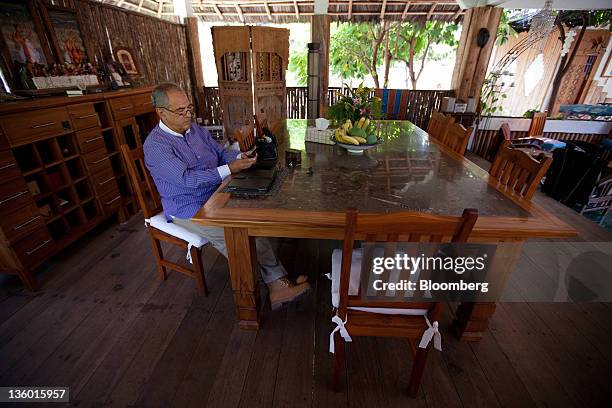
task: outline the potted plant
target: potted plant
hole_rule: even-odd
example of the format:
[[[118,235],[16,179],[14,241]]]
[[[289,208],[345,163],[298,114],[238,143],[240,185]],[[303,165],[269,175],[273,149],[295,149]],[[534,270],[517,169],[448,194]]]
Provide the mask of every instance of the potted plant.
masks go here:
[[[381,99],[375,95],[372,88],[364,87],[362,82],[357,89],[348,88],[348,94],[339,93],[339,98],[337,102],[328,109],[328,118],[333,126],[340,126],[348,120],[352,122],[357,122],[360,118],[364,117],[368,119],[379,119],[382,117],[381,106]]]

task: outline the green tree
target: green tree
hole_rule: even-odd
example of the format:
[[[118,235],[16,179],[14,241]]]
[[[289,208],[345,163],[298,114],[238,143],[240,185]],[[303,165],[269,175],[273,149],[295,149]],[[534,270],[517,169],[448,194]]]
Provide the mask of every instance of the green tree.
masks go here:
[[[459,25],[446,23],[438,21],[427,21],[425,24],[412,22],[399,24],[392,28],[390,37],[396,39],[392,49],[392,58],[405,64],[408,78],[409,78],[413,89],[416,89],[418,80],[422,73],[427,62],[428,58],[442,59],[445,55],[438,54],[432,56],[431,47],[435,44],[447,44],[455,50],[458,44],[456,37],[456,33]]]
[[[372,78],[376,88],[380,88],[380,83],[377,68],[383,61],[381,50],[385,38],[388,34],[389,28],[389,22],[371,23],[359,23],[339,24],[330,36],[330,63],[332,72],[344,80],[357,79],[362,79],[369,74]]]
[[[289,60],[288,70],[294,73],[295,75],[298,86],[306,86],[308,77],[307,66],[308,52],[307,48],[302,50],[296,51],[291,53]]]

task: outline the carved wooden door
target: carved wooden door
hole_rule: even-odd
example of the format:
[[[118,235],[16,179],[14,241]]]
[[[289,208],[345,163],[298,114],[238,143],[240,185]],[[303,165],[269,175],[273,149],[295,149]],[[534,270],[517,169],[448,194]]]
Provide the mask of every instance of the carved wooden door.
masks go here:
[[[250,30],[249,26],[232,26],[230,27],[212,27],[213,46],[218,76],[219,91],[226,137],[234,137],[235,132],[246,124],[250,126],[253,122],[253,103],[251,65]]]
[[[261,27],[251,27],[252,60],[254,91],[254,105],[255,113],[261,121],[267,118],[269,129],[275,129],[286,117],[286,90],[285,73],[288,64],[289,44],[289,30],[281,28]]]

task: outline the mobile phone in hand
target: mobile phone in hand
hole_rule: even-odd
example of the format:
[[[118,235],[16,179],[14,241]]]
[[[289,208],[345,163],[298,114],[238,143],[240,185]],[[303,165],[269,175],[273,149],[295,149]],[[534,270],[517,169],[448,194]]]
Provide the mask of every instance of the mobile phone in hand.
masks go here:
[[[252,158],[256,157],[257,153],[255,148],[252,149],[244,153],[248,158]]]

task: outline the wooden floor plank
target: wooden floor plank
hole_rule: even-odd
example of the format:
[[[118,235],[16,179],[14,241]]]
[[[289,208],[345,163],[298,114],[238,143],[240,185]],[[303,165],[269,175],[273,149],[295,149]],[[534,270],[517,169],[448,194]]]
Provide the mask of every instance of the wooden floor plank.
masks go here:
[[[224,288],[223,292],[215,308],[203,334],[197,344],[191,360],[188,365],[184,367],[184,376],[174,397],[174,405],[182,407],[200,407],[205,406],[223,359],[229,339],[236,325],[236,318],[231,286],[228,282]],[[227,261],[223,258],[219,257],[215,267],[218,271],[228,277],[228,268]]]
[[[277,377],[274,393],[273,407],[308,406],[312,405],[313,373],[314,336],[316,312],[316,294],[312,291],[304,295],[296,302],[290,304],[287,308],[285,330],[280,348],[278,371],[283,374]],[[313,256],[317,250],[315,241],[307,240],[300,240],[294,260],[295,264],[294,268],[296,275],[307,275],[309,271],[316,270],[317,266],[317,256]]]
[[[84,314],[84,318],[54,351],[36,369],[27,382],[29,384],[46,384],[59,386],[66,383],[78,383],[80,379],[85,378],[92,374],[100,359],[106,354],[109,344],[109,335],[116,335],[118,329],[137,314],[137,309],[131,307],[132,303],[139,300],[144,301],[149,297],[159,285],[154,269],[154,265],[148,264],[146,268],[138,259],[146,254],[137,250],[128,252],[135,257],[125,260],[126,271],[134,272],[125,275],[116,273],[98,274],[100,287],[106,287],[109,293],[100,292],[96,295],[101,299],[97,302],[105,307],[94,307],[90,309],[83,307],[83,301],[78,306],[78,311]],[[141,268],[135,267],[140,264]],[[78,384],[74,390],[78,389]]]
[[[53,308],[47,308],[38,316],[32,319],[29,325],[0,350],[0,357],[5,363],[0,369],[0,378],[5,379],[22,380],[36,369],[36,365],[48,357],[55,349],[89,313],[100,304],[106,304],[105,294],[112,291],[113,286],[107,287],[100,285],[97,275],[111,273],[118,264],[118,259],[108,256],[96,265],[86,279],[81,279],[63,294],[58,295]],[[121,249],[126,256],[131,253],[145,254],[142,236],[137,235],[134,239]],[[134,279],[128,278],[122,284],[135,284]],[[134,267],[137,262],[138,258],[132,258]],[[77,306],[80,313],[72,313]]]
[[[257,335],[257,331],[243,330],[235,325],[227,342],[227,346],[213,384],[206,404],[210,407],[234,407],[238,405],[240,401],[250,363],[253,353],[255,341]]]
[[[92,275],[88,273],[92,268],[96,264],[116,250],[132,233],[131,229],[113,226],[102,233],[96,240],[92,240],[89,245],[78,246],[69,255],[65,254],[47,267],[50,276],[44,283],[43,289],[36,293],[36,297],[26,304],[19,312],[0,324],[0,347],[4,346],[16,335],[22,332],[32,325],[32,321],[38,317],[47,310],[52,302],[62,299],[69,295],[78,296],[78,292],[83,288],[82,280],[91,281]],[[138,221],[136,216],[130,223]]]
[[[519,309],[525,309],[525,315],[530,311],[540,320],[522,317],[527,324],[532,322],[539,327],[546,327],[550,332],[550,336],[542,340],[542,348],[548,353],[549,357],[558,367],[556,371],[560,380],[577,405],[588,406],[605,406],[609,401],[609,397],[612,393],[612,367],[589,340],[574,324],[574,320],[569,317],[572,309],[579,309],[575,304],[557,303],[527,303]]]
[[[489,383],[486,373],[484,372],[472,350],[469,343],[458,341],[451,329],[452,325],[452,319],[450,313],[446,312],[440,322],[443,339],[443,350],[441,354],[445,362],[462,404],[466,407],[496,407],[500,405],[493,389]]]
[[[185,373],[185,369],[194,356],[197,344],[205,331],[214,311],[215,306],[219,300],[228,281],[228,276],[214,267],[220,256],[216,250],[212,249],[204,251],[203,262],[209,292],[208,296],[195,294],[195,283],[194,287],[194,297],[188,311],[165,351],[148,378],[142,389],[138,400],[135,405],[140,406],[171,406],[176,393]]]
[[[184,294],[181,289],[187,290],[190,285],[183,277],[176,274],[170,274],[167,280],[160,284],[155,293],[143,304],[137,304],[138,314],[129,327],[123,332],[117,334],[115,341],[111,350],[82,388],[75,396],[75,403],[84,402],[88,404],[106,404],[109,397],[140,350],[148,335],[172,303],[178,301]]]
[[[245,384],[239,404],[240,407],[259,407],[266,408],[272,406],[274,401],[274,393],[278,370],[280,354],[287,321],[287,308],[280,309],[282,310],[267,311],[265,323],[258,332],[253,349],[253,353],[245,380]]]
[[[469,345],[484,374],[500,405],[504,407],[520,408],[525,407],[535,407],[536,403],[531,397],[523,381],[522,372],[517,371],[509,360],[508,356],[501,348],[495,339],[491,332],[485,332],[481,341],[470,343]],[[495,322],[492,322],[492,326],[495,326]]]
[[[564,407],[573,405],[563,386],[556,377],[554,372],[556,368],[536,345],[538,344],[536,339],[540,333],[530,333],[520,321],[516,321],[508,311],[512,308],[524,304],[520,303],[505,303],[498,305],[490,330],[500,347],[519,374],[532,399],[538,404],[544,404],[559,407]]]
[[[388,395],[384,391],[380,379],[385,375],[384,371],[386,368],[382,367],[379,358],[378,348],[376,338],[370,337],[353,337],[351,342],[346,344],[345,351],[345,355],[348,389],[348,407],[360,407],[389,406]]]

